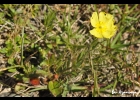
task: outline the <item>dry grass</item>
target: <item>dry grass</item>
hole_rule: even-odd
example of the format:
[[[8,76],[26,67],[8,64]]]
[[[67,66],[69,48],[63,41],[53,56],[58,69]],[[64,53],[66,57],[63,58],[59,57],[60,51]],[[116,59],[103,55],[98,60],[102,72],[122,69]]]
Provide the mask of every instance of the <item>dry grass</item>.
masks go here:
[[[65,97],[90,97],[99,96],[103,97],[110,96],[135,96],[135,97],[139,96],[140,78],[140,68],[139,70],[140,62],[140,21],[139,23],[140,15],[140,5],[126,4],[111,4],[113,5],[105,4],[94,5],[92,4],[88,5],[84,4],[70,4],[72,5],[64,4],[60,5],[56,4],[52,4],[48,5],[44,4],[33,5],[21,5],[7,4],[5,5],[0,5],[0,74],[0,96],[23,96],[36,97],[49,96],[58,97],[56,96]],[[106,45],[106,40],[102,39],[98,39],[90,35],[89,30],[93,29],[90,23],[90,19],[92,12],[97,10],[107,12],[114,15],[116,23],[118,26],[118,32],[114,37],[110,39],[110,44],[115,45],[111,50]],[[38,78],[40,83],[37,86],[31,83],[31,79],[36,79],[34,78]]]

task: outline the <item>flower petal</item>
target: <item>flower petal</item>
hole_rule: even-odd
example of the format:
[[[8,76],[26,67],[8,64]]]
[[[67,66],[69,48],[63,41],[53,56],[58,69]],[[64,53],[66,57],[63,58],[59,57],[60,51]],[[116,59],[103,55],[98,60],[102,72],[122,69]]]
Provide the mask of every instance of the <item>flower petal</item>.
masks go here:
[[[114,24],[114,22],[113,15],[109,14],[106,14],[106,20],[108,20],[109,22],[109,20],[113,21]]]
[[[108,20],[106,20],[106,15],[105,17],[106,13],[104,12],[100,12],[99,14],[99,18],[100,24],[104,23]]]
[[[92,26],[95,27],[93,30],[90,30],[90,33],[96,37],[99,38],[110,38],[115,35],[115,34],[117,30],[117,26],[115,25],[114,24],[115,21],[113,15],[103,12],[100,12],[99,15],[99,17],[97,13],[98,12],[93,12],[91,19],[90,18]]]
[[[91,34],[98,38],[103,38],[102,34],[100,33],[99,33],[98,29],[94,28],[96,29],[90,30],[90,32]]]
[[[98,17],[97,12],[93,12],[91,19],[90,17],[91,24],[93,27],[97,27],[97,24],[99,24],[99,20]]]
[[[108,38],[112,37],[111,32],[110,31],[106,31],[102,33],[104,38]]]
[[[113,26],[110,26],[110,29],[108,26],[108,29],[106,31],[102,32],[103,37],[106,38],[110,38],[115,35],[116,31],[117,31],[117,27],[115,25],[111,25]]]

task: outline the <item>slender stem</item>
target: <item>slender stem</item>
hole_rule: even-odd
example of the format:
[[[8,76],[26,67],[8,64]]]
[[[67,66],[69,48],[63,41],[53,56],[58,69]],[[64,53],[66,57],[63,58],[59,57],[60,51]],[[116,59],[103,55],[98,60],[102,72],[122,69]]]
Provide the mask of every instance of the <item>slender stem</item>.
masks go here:
[[[98,14],[97,5],[97,4],[94,4],[94,9]]]
[[[92,69],[91,68],[92,72],[93,77],[94,75],[93,81],[94,79],[94,88],[92,88],[92,96],[96,96],[96,92],[100,93],[99,92],[99,91],[97,79],[97,71],[96,73],[97,68],[95,71],[92,59],[92,52],[90,48],[90,53],[89,54],[90,58],[89,56],[90,60],[90,64]]]
[[[21,46],[21,65],[23,68],[23,52],[24,40],[24,28],[23,26],[22,33],[22,39],[21,43],[22,41]]]
[[[95,74],[94,74],[95,72],[93,65],[92,59],[91,55],[92,57],[91,52],[91,50],[89,54],[91,69],[93,77],[94,76],[93,79],[94,81],[95,77]],[[95,91],[92,87],[92,96],[95,96],[93,94]],[[94,83],[94,87],[95,89],[95,85]],[[95,81],[94,82],[95,84]]]

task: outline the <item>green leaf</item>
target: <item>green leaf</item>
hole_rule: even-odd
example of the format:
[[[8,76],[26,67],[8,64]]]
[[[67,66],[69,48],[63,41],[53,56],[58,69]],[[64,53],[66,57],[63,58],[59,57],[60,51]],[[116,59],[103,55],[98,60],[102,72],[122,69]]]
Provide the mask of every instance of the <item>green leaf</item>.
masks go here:
[[[138,20],[138,19],[133,17],[127,16],[126,19],[131,20]]]
[[[29,78],[25,77],[22,77],[23,82],[25,83],[29,83]]]
[[[51,91],[52,93],[55,97],[60,95],[62,93],[62,89],[60,88],[56,88],[58,89],[55,89]]]
[[[9,69],[8,71],[13,73],[17,71],[14,67],[13,69]]]
[[[52,24],[55,18],[56,18],[55,13],[56,12],[52,11],[49,9],[50,10],[45,16],[45,23],[44,21],[45,26],[50,27]]]
[[[17,42],[20,41],[20,37],[21,38],[18,34],[15,38],[16,43]]]
[[[60,38],[56,38],[56,44],[63,44],[63,43]]]
[[[39,74],[44,75],[48,75],[49,73],[43,70],[36,70],[36,73]]]
[[[24,77],[26,76],[23,74],[16,74],[14,77],[17,79],[15,80],[20,80],[20,82],[23,78]]]
[[[13,65],[14,63],[14,59],[13,58],[9,58],[8,60],[8,64],[9,64]]]
[[[30,23],[28,24],[30,28],[31,27],[32,30],[37,30],[37,28]]]
[[[100,93],[102,91],[104,91],[111,88],[111,86],[112,88],[114,84],[112,83],[113,84],[108,84],[107,86],[100,89]]]
[[[113,49],[116,49],[126,47],[130,45],[131,44],[116,44],[110,47]]]
[[[32,92],[42,90],[46,90],[47,88],[47,86],[42,86],[38,88],[37,87],[33,89],[28,91],[28,92]]]
[[[20,26],[21,25],[24,23],[24,19],[23,19],[19,17],[17,20],[17,22]]]
[[[29,40],[25,40],[24,42],[25,44],[29,44],[31,42]]]
[[[4,8],[7,9],[10,5],[11,4],[3,4]]]
[[[9,8],[11,12],[11,13],[13,17],[16,13],[15,9],[14,9],[10,7]]]
[[[70,90],[69,91],[69,86],[65,83],[63,88],[63,92],[62,95],[61,93],[62,97],[66,97]]]
[[[83,86],[79,86],[74,84],[69,87],[71,87],[71,91],[76,91],[87,90],[87,87]]]
[[[60,88],[60,83],[56,81],[50,81],[48,85],[48,87],[51,93],[55,96],[59,96],[62,92],[62,88]]]
[[[4,17],[4,13],[2,12],[0,12],[0,18],[3,18]]]
[[[53,48],[52,44],[48,44],[47,47],[51,49]]]
[[[111,44],[111,48],[114,46],[122,35],[123,32],[125,31],[126,27],[120,27],[120,31],[119,32],[115,37]]]
[[[7,48],[2,48],[1,50],[0,48],[0,53],[4,53],[4,54],[8,52]]]
[[[109,6],[110,10],[114,10],[115,8],[115,4],[110,4]]]
[[[17,85],[16,85],[14,90],[16,91],[14,92],[17,92],[21,90],[25,90],[26,87],[25,86]]]
[[[43,66],[47,66],[48,62],[47,64],[47,61],[43,60],[45,61],[42,61],[40,65]]]

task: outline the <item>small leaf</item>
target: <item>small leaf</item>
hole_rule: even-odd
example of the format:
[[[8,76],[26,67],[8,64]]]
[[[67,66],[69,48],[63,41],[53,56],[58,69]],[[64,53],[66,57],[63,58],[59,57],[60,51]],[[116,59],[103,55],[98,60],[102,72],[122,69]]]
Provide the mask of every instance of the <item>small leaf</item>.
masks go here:
[[[116,44],[110,47],[113,49],[116,49],[126,47],[130,45],[131,44]]]
[[[16,74],[15,77],[17,80],[22,80],[23,74]]]
[[[44,75],[48,75],[49,73],[43,70],[36,70],[36,73],[39,74]]]
[[[2,48],[1,50],[0,48],[0,53],[4,53],[4,54],[8,52],[7,49],[8,48]]]
[[[56,44],[63,44],[63,42],[61,41],[62,40],[57,38],[56,40]]]
[[[14,61],[14,59],[13,58],[9,58],[8,60],[8,64],[9,64],[13,65]]]
[[[25,83],[29,83],[29,78],[25,77],[22,77],[23,82]]]
[[[20,18],[18,20],[17,18],[17,22],[20,26],[21,25],[24,23],[24,19]]]
[[[25,90],[26,87],[25,86],[17,85],[16,85],[14,90],[16,91],[14,92],[17,92],[21,90]]]
[[[53,48],[52,44],[48,44],[47,47],[49,47],[51,50]]]
[[[60,83],[56,81],[50,81],[48,85],[48,87],[50,91],[55,97],[60,95],[62,92],[62,88],[60,88]]]
[[[16,13],[15,9],[14,9],[10,7],[9,8],[11,12],[11,13],[13,17]]]
[[[54,81],[53,84],[54,88],[59,88],[60,87],[60,83],[56,81]]]
[[[54,89],[53,82],[54,81],[50,81],[48,85],[48,87],[50,91]]]
[[[4,17],[4,13],[2,12],[0,12],[0,18],[3,18]]]
[[[62,89],[61,88],[57,88],[57,89],[52,90],[52,93],[55,97],[60,95],[62,93]]]
[[[13,69],[9,69],[8,71],[13,73],[17,71],[14,67]]]
[[[112,84],[114,83],[110,84],[100,89],[100,93],[102,91],[104,91],[113,87],[114,84]]]

